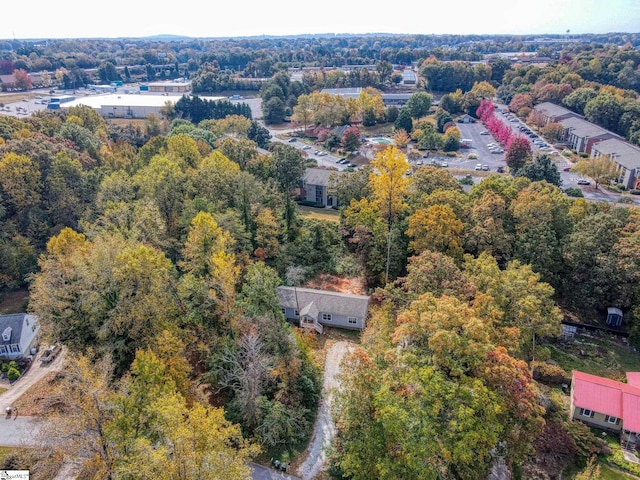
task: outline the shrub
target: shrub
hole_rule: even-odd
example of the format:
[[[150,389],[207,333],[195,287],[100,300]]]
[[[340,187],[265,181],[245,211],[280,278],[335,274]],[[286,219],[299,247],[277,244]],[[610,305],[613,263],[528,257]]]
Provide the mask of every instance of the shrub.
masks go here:
[[[2,363],[0,369],[1,372],[6,374],[9,368],[9,364],[5,363]]]
[[[564,423],[564,428],[571,438],[577,450],[577,454],[585,458],[589,458],[595,454],[605,453],[606,449],[606,443],[596,437],[589,427],[579,421],[571,420]]]
[[[542,383],[553,385],[559,385],[563,383],[570,383],[570,379],[566,372],[562,368],[557,365],[545,362],[538,362],[532,362],[533,370],[533,378]]]
[[[305,200],[298,200],[297,202],[299,205],[312,207],[319,208],[324,208],[324,205],[321,203],[317,203],[313,201]]]
[[[10,367],[7,372],[7,378],[11,381],[13,381],[19,378],[20,377],[20,373],[18,369],[11,367]]]
[[[589,154],[585,153],[586,152],[581,152],[579,155],[580,157],[585,159],[589,158]]]
[[[477,159],[478,157],[476,153],[471,153],[469,154],[468,154],[467,158],[470,159]]]
[[[633,189],[628,191],[630,192],[629,193],[633,195],[640,195],[640,190]]]
[[[475,183],[472,178],[466,178],[466,177],[459,180],[459,183],[463,185],[474,185]]]
[[[573,187],[571,187],[566,189],[565,188],[565,192],[568,196],[573,197],[584,197],[584,195],[581,189]]]

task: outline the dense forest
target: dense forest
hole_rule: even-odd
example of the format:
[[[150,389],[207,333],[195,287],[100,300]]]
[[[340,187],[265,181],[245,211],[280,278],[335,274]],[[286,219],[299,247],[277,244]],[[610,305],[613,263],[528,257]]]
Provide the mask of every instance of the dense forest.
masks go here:
[[[511,175],[492,174],[469,189],[444,169],[423,165],[411,177],[405,147],[411,137],[421,149],[457,151],[454,117],[465,112],[481,118],[483,101],[495,95],[525,118],[535,103],[554,100],[639,143],[637,35],[621,35],[616,49],[597,36],[589,43],[545,44],[554,60],[546,66],[512,66],[496,58],[484,66],[461,61],[507,48],[527,51],[527,38],[375,37],[153,41],[103,40],[0,43],[0,71],[98,68],[106,62],[134,65],[183,64],[196,84],[206,73],[269,78],[260,85],[265,124],[289,120],[326,129],[344,123],[396,126],[396,145],[378,149],[370,165],[332,177],[331,188],[340,203],[338,223],[301,215],[294,201],[307,161],[301,151],[285,143],[269,142],[269,132],[252,118],[247,105],[185,97],[163,116],[127,125],[105,120],[87,106],[36,113],[26,119],[0,116],[0,289],[30,288],[28,310],[38,315],[49,340],[63,342],[71,356],[50,400],[50,451],[38,458],[13,458],[43,477],[70,447],[84,454],[84,478],[214,478],[224,468],[228,478],[248,478],[247,460],[262,454],[303,451],[309,438],[320,398],[322,373],[312,353],[316,337],[286,323],[276,296],[277,285],[302,285],[322,274],[363,278],[373,300],[368,326],[345,363],[334,412],[338,434],[330,452],[331,474],[337,478],[479,479],[501,461],[522,478],[540,478],[545,453],[563,466],[583,463],[604,448],[586,426],[568,420],[560,386],[570,374],[551,360],[565,315],[598,322],[612,304],[623,310],[631,344],[640,347],[640,212],[637,207],[569,198],[549,176],[530,173],[539,160],[527,157]],[[424,83],[405,109],[385,108],[373,87],[352,102],[332,100],[316,91],[329,83],[308,77],[292,82],[284,68],[291,65],[416,63]],[[384,90],[394,82],[384,64],[363,82]],[[427,90],[442,95],[435,110]]]

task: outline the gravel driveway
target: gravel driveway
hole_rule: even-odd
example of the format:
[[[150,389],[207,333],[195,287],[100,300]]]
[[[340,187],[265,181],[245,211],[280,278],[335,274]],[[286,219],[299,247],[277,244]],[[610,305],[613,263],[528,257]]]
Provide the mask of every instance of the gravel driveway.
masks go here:
[[[335,434],[335,426],[331,417],[331,408],[335,390],[339,387],[337,376],[340,371],[340,367],[343,357],[353,350],[353,344],[345,341],[338,341],[330,347],[325,360],[324,378],[322,396],[311,442],[307,450],[308,456],[298,470],[298,475],[304,480],[311,480],[322,470],[326,467],[325,463],[326,459],[325,448],[329,446]]]
[[[49,372],[61,370],[64,360],[65,349],[63,348],[56,358],[50,364],[41,364],[39,360],[39,356],[35,359],[30,367],[24,374],[24,375],[11,385],[0,384],[0,386],[9,388],[4,393],[0,394],[0,406],[3,414],[6,407],[11,407],[16,401],[22,395],[32,386],[44,377]]]

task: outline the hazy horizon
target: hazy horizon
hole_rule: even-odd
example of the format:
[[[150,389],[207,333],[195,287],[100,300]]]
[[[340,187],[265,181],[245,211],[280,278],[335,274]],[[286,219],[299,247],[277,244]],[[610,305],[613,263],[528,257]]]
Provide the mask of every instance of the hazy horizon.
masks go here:
[[[329,0],[307,12],[302,11],[298,3],[287,0],[274,0],[268,3],[249,0],[238,10],[232,4],[206,5],[197,10],[152,8],[122,0],[115,0],[89,8],[76,0],[59,0],[54,7],[42,0],[32,0],[28,12],[15,1],[3,6],[3,18],[13,20],[0,23],[0,39],[8,40],[141,38],[170,35],[194,38],[275,37],[306,35],[422,34],[427,35],[551,35],[564,34],[569,30],[571,34],[636,33],[640,31],[640,0],[539,0],[535,3],[518,0],[458,0],[453,10],[447,3],[416,7],[409,5],[399,9],[364,7],[352,3]]]

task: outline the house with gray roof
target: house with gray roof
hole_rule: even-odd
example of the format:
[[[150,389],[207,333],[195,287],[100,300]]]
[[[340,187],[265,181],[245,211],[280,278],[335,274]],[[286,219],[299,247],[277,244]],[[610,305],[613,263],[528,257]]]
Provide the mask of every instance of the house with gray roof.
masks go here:
[[[301,197],[305,200],[331,207],[338,205],[338,200],[336,196],[329,192],[329,188],[330,180],[332,175],[342,175],[342,171],[333,170],[318,168],[307,168],[303,177],[300,183]]]
[[[621,139],[621,137],[584,119],[575,117],[568,117],[558,122],[564,127],[564,139],[570,148],[580,153],[585,153],[590,154],[594,144],[601,141],[613,138]]]
[[[29,356],[32,348],[36,348],[39,341],[40,326],[36,316],[23,313],[0,315],[0,361],[6,361],[17,360],[21,358]]]
[[[591,151],[591,158],[597,158],[602,157],[607,158],[616,164],[619,175],[618,182],[628,189],[636,189],[639,183],[640,169],[640,148],[618,138],[611,138],[594,144]]]
[[[286,319],[302,327],[313,328],[321,334],[324,326],[338,327],[355,330],[364,330],[368,312],[370,296],[350,294],[305,288],[282,286],[277,288],[277,295],[284,315]]]

